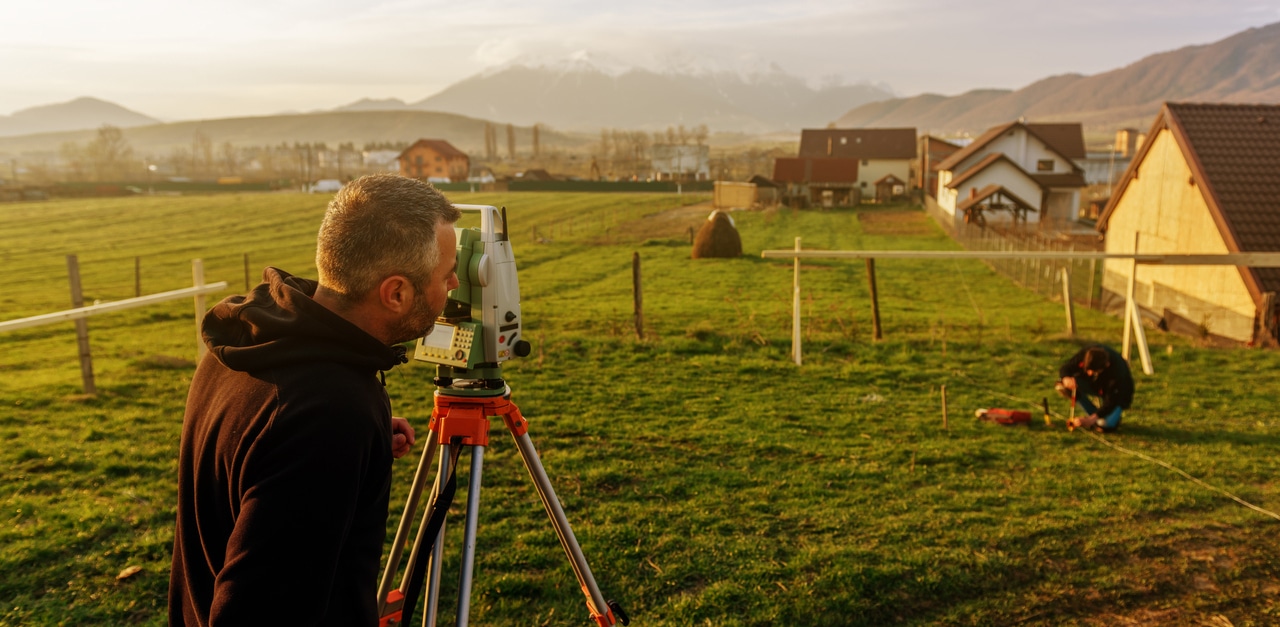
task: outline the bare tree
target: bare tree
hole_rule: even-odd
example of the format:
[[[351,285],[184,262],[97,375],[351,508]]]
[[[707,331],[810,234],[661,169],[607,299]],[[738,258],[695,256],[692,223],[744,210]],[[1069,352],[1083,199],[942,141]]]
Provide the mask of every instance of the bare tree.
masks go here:
[[[229,142],[224,142],[221,147],[221,166],[220,171],[229,176],[236,176],[240,168],[240,160],[239,155],[235,147]]]
[[[68,180],[73,181],[86,181],[90,163],[89,158],[84,148],[73,142],[64,142],[60,148],[60,156],[68,173]]]
[[[209,176],[214,168],[213,145],[211,138],[198,129],[193,136],[191,155],[191,176]]]
[[[535,123],[532,127],[532,147],[533,157],[536,159],[541,156],[540,147],[540,123]]]
[[[88,145],[85,152],[87,157],[93,168],[96,180],[102,181],[127,179],[134,161],[132,148],[124,137],[120,128],[110,125],[104,125],[98,130],[97,135]]]
[[[508,147],[508,158],[514,162],[516,155],[516,145],[515,130],[512,124],[508,123],[506,126],[507,141]]]

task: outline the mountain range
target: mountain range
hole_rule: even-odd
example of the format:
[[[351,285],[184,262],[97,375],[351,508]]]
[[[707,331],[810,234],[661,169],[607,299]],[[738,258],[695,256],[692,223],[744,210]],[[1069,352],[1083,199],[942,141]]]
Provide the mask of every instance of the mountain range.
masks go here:
[[[159,124],[160,120],[125,108],[117,104],[91,97],[81,97],[68,102],[31,107],[16,112],[8,116],[0,116],[0,136],[9,136],[53,132],[98,127],[108,124],[122,128]]]
[[[96,98],[81,98],[65,103],[34,107],[0,117],[0,153],[12,155],[28,151],[50,151],[66,141],[84,142],[104,123],[127,129],[126,136],[140,150],[162,150],[190,143],[197,128],[217,142],[261,144],[302,141],[403,141],[431,132],[467,149],[482,146],[485,121],[527,127],[540,122],[544,144],[581,144],[603,128],[657,131],[680,125],[691,128],[705,123],[713,133],[797,133],[801,128],[910,126],[939,135],[979,133],[990,126],[1020,118],[1042,121],[1082,121],[1088,131],[1109,132],[1121,126],[1146,128],[1164,100],[1280,103],[1280,27],[1279,23],[1247,30],[1217,42],[1155,54],[1122,68],[1094,75],[1068,74],[1049,77],[1017,90],[980,89],[953,96],[931,94],[897,98],[886,86],[867,84],[813,86],[769,63],[742,72],[685,66],[660,68],[631,66],[583,53],[555,61],[522,59],[481,72],[420,101],[363,99],[327,112],[166,123]]]
[[[1018,90],[975,90],[951,97],[933,94],[886,100],[854,107],[835,120],[838,127],[889,127],[912,126],[941,136],[964,132],[977,133],[992,126],[1020,118],[1042,121],[1078,121],[1095,130],[1113,130],[1120,127],[1136,127],[1145,131],[1164,101],[1280,103],[1280,22],[1263,27],[1252,28],[1219,41],[1151,55],[1125,67],[1094,75],[1066,74],[1046,78]]]

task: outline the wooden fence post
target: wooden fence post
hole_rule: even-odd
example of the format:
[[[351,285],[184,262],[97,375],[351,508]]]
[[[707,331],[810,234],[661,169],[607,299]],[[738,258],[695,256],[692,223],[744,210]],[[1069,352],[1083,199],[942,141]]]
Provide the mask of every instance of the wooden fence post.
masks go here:
[[[90,395],[96,394],[88,333],[87,320],[82,318],[76,320],[76,327],[80,366],[84,393]],[[66,257],[69,275],[72,305],[74,309],[84,307],[84,301],[77,256],[73,254]]]
[[[203,294],[197,294],[194,298],[195,322],[195,331],[197,346],[197,363],[201,360],[206,353],[207,349],[202,336],[201,326],[202,320],[206,310],[206,296]],[[199,288],[205,286],[205,277],[202,259],[193,259],[192,263],[193,281],[193,286]]]
[[[135,256],[135,297],[141,297],[142,294],[141,289],[141,267],[140,256]]]
[[[1134,312],[1136,308],[1135,298],[1136,284],[1136,270],[1138,266],[1136,256],[1138,252],[1139,233],[1135,230],[1133,252],[1135,256],[1130,265],[1130,276],[1128,282],[1126,294],[1122,348],[1122,355],[1126,361],[1130,360],[1131,351],[1132,325],[1135,319]]]
[[[946,384],[941,384],[941,404],[944,430],[949,430],[948,417],[948,410],[946,388]]]
[[[243,256],[244,276],[245,290],[246,294],[251,288],[250,279],[250,268],[249,253],[245,252]]]
[[[872,257],[865,260],[869,285],[869,290],[872,309],[873,339],[878,341],[882,339],[882,330],[878,305],[878,293],[875,272],[875,261]]]
[[[1139,351],[1142,369],[1145,375],[1150,375],[1154,374],[1149,348],[1146,338],[1144,329],[1142,325],[1140,312],[1135,303],[1131,311],[1133,320],[1134,334]]]
[[[1070,272],[1067,266],[1061,267],[1061,278],[1068,333],[1071,337],[1075,337],[1076,333],[1076,325],[1074,317],[1074,310],[1071,289]]]
[[[633,278],[634,312],[636,336],[638,340],[643,340],[644,336],[643,329],[642,296],[641,267],[640,257],[638,252],[633,252]]]
[[[801,261],[797,255],[794,259],[793,288],[793,308],[792,355],[794,363],[798,366],[802,365],[801,330],[801,296],[799,279]],[[798,253],[801,249],[801,237],[796,237],[794,247]]]
[[[1259,331],[1258,336],[1255,340],[1255,347],[1275,347],[1277,343],[1277,319],[1275,314],[1276,292],[1264,292],[1262,299],[1262,304],[1259,310]]]

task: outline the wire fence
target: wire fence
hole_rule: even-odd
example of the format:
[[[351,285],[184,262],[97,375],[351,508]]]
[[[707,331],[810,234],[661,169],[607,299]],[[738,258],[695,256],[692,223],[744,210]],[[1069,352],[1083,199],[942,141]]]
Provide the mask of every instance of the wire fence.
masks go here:
[[[931,199],[926,200],[926,211],[947,234],[968,250],[987,251],[1090,252],[1102,252],[1105,248],[1104,242],[1095,232],[1078,230],[1068,230],[1058,225],[1044,224],[989,224],[982,226],[966,223],[947,213]],[[1067,270],[1070,292],[1073,302],[1097,309],[1101,308],[1101,283],[1102,263],[1097,260],[1066,260],[1011,259],[984,261],[988,266],[1025,288],[1047,298],[1061,300],[1063,293],[1063,269]]]

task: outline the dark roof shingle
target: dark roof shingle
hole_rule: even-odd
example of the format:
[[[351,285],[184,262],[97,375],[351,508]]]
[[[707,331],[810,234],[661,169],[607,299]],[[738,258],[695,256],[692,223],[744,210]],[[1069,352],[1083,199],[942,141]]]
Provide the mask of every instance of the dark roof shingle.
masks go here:
[[[871,159],[916,159],[917,153],[916,128],[851,128],[849,129],[802,129],[799,157]]]
[[[1241,252],[1280,251],[1280,106],[1268,105],[1166,103],[1170,122],[1185,138],[1195,163],[1188,164],[1203,175],[1203,183],[1230,231],[1227,236]],[[1280,291],[1280,268],[1255,268],[1261,291]]]

